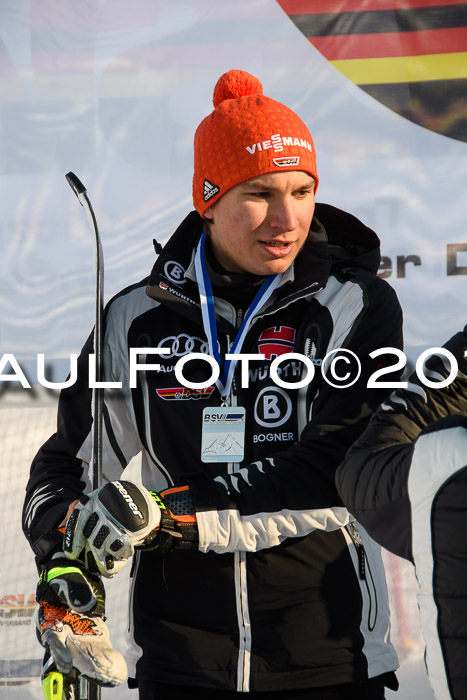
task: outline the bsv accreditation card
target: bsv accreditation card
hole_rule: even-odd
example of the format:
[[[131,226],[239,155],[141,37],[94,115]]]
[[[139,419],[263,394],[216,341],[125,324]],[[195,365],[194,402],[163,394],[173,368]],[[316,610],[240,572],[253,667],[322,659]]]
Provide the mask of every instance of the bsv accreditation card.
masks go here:
[[[205,408],[203,414],[201,460],[206,463],[215,462],[239,462],[243,460],[244,454],[245,422],[245,408],[224,406],[216,408]]]

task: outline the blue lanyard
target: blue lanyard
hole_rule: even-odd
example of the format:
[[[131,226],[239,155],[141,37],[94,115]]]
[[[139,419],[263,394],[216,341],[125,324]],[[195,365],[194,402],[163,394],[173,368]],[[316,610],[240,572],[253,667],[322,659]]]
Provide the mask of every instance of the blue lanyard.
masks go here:
[[[206,234],[203,232],[195,253],[195,265],[196,277],[199,289],[201,309],[204,329],[207,336],[210,355],[221,365],[221,358],[219,353],[212,286],[206,265],[204,252]],[[240,353],[245,337],[256,312],[261,309],[281,282],[282,274],[270,275],[265,279],[253,300],[234,341],[230,350],[231,354]],[[223,398],[229,395],[237,360],[226,359],[222,374],[216,384]]]

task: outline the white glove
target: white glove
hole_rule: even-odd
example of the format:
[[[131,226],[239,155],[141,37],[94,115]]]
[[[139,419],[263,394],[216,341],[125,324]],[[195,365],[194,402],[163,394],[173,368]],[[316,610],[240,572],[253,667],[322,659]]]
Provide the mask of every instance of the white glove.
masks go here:
[[[70,559],[82,559],[88,571],[110,578],[117,574],[125,565],[129,558],[133,555],[135,546],[141,545],[145,540],[160,524],[161,511],[151,493],[143,485],[125,481],[114,481],[84,496],[74,509],[67,521],[63,547],[65,555]]]
[[[70,673],[73,667],[83,676],[103,686],[115,686],[124,682],[127,678],[127,669],[125,661],[121,653],[114,649],[110,641],[108,629],[102,617],[98,616],[91,617],[65,608],[42,605],[39,609],[37,621],[42,645],[46,647],[52,656],[58,670],[65,674]]]
[[[39,604],[37,619],[38,631],[41,643],[46,648],[59,671],[68,675],[73,667],[82,675],[93,680],[101,685],[110,686],[118,685],[126,680],[127,673],[125,661],[120,653],[112,648],[107,627],[104,622],[105,606],[105,591],[101,578],[86,571],[80,565],[58,554],[41,570],[35,598]]]

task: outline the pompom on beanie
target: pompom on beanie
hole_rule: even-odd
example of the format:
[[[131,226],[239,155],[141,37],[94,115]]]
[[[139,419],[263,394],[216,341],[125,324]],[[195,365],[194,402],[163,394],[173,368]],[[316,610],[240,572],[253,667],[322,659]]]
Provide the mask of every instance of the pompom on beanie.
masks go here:
[[[240,183],[265,173],[298,170],[311,174],[318,184],[315,152],[312,138],[306,125],[293,111],[284,105],[264,95],[261,82],[251,74],[240,70],[230,70],[219,78],[214,90],[213,98],[214,110],[201,122],[196,131],[194,141],[193,201],[196,209],[202,217],[206,209],[229,190]]]

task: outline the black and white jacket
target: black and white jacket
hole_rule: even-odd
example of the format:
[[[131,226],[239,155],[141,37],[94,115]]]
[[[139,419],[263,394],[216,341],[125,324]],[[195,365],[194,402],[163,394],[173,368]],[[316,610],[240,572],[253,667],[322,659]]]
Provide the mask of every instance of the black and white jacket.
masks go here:
[[[176,360],[188,353],[207,352],[192,254],[202,231],[202,221],[196,213],[190,214],[165,246],[148,279],[121,292],[108,305],[106,315],[105,356],[106,380],[123,383],[121,390],[107,390],[105,412],[104,473],[107,480],[117,479],[130,459],[142,450],[142,483],[155,490],[188,482],[196,508],[200,539],[199,552],[139,553],[134,564],[130,626],[134,643],[128,664],[135,663],[137,677],[172,683],[244,691],[263,691],[313,687],[350,682],[389,673],[397,667],[396,653],[388,640],[389,614],[384,572],[378,547],[351,518],[336,491],[335,470],[388,391],[366,387],[381,358],[371,359],[370,352],[386,346],[401,347],[401,310],[394,291],[375,274],[379,263],[379,243],[375,234],[354,217],[328,205],[318,204],[309,239],[273,296],[255,316],[244,341],[242,353],[263,353],[266,359],[250,361],[249,387],[242,389],[238,369],[229,403],[247,408],[245,459],[239,464],[201,462],[201,417],[204,406],[220,406],[218,389],[188,390],[174,378]],[[33,463],[24,510],[24,529],[39,560],[45,557],[55,541],[52,532],[72,501],[90,487],[91,417],[86,358],[93,344],[90,339],[81,353],[78,384],[61,392],[58,431],[40,450]],[[220,354],[223,358],[236,334],[242,297],[220,279],[213,279]],[[272,358],[292,351],[310,357],[316,370],[313,380],[300,389],[278,387],[268,374]],[[354,352],[361,364],[361,375],[350,388],[335,388],[323,379],[322,359],[338,347]],[[169,348],[169,355],[141,357],[139,363],[159,363],[159,370],[137,371],[138,387],[129,389],[129,348]],[[304,363],[284,355],[280,378],[291,382],[302,378]],[[190,361],[184,374],[193,382],[205,380],[207,363]],[[334,366],[343,377],[351,367],[343,359]]]
[[[458,366],[458,373],[445,388],[430,388],[413,373],[406,389],[398,389],[379,408],[368,427],[351,449],[336,475],[338,488],[344,502],[375,539],[389,550],[413,562],[419,586],[418,597],[422,632],[426,643],[426,663],[429,676],[437,700],[464,700],[467,696],[467,668],[465,662],[467,646],[467,547],[465,534],[467,530],[467,328],[458,333],[444,346],[454,357]],[[441,354],[435,354],[425,364],[425,375],[430,382],[443,382],[452,370],[450,360]]]

